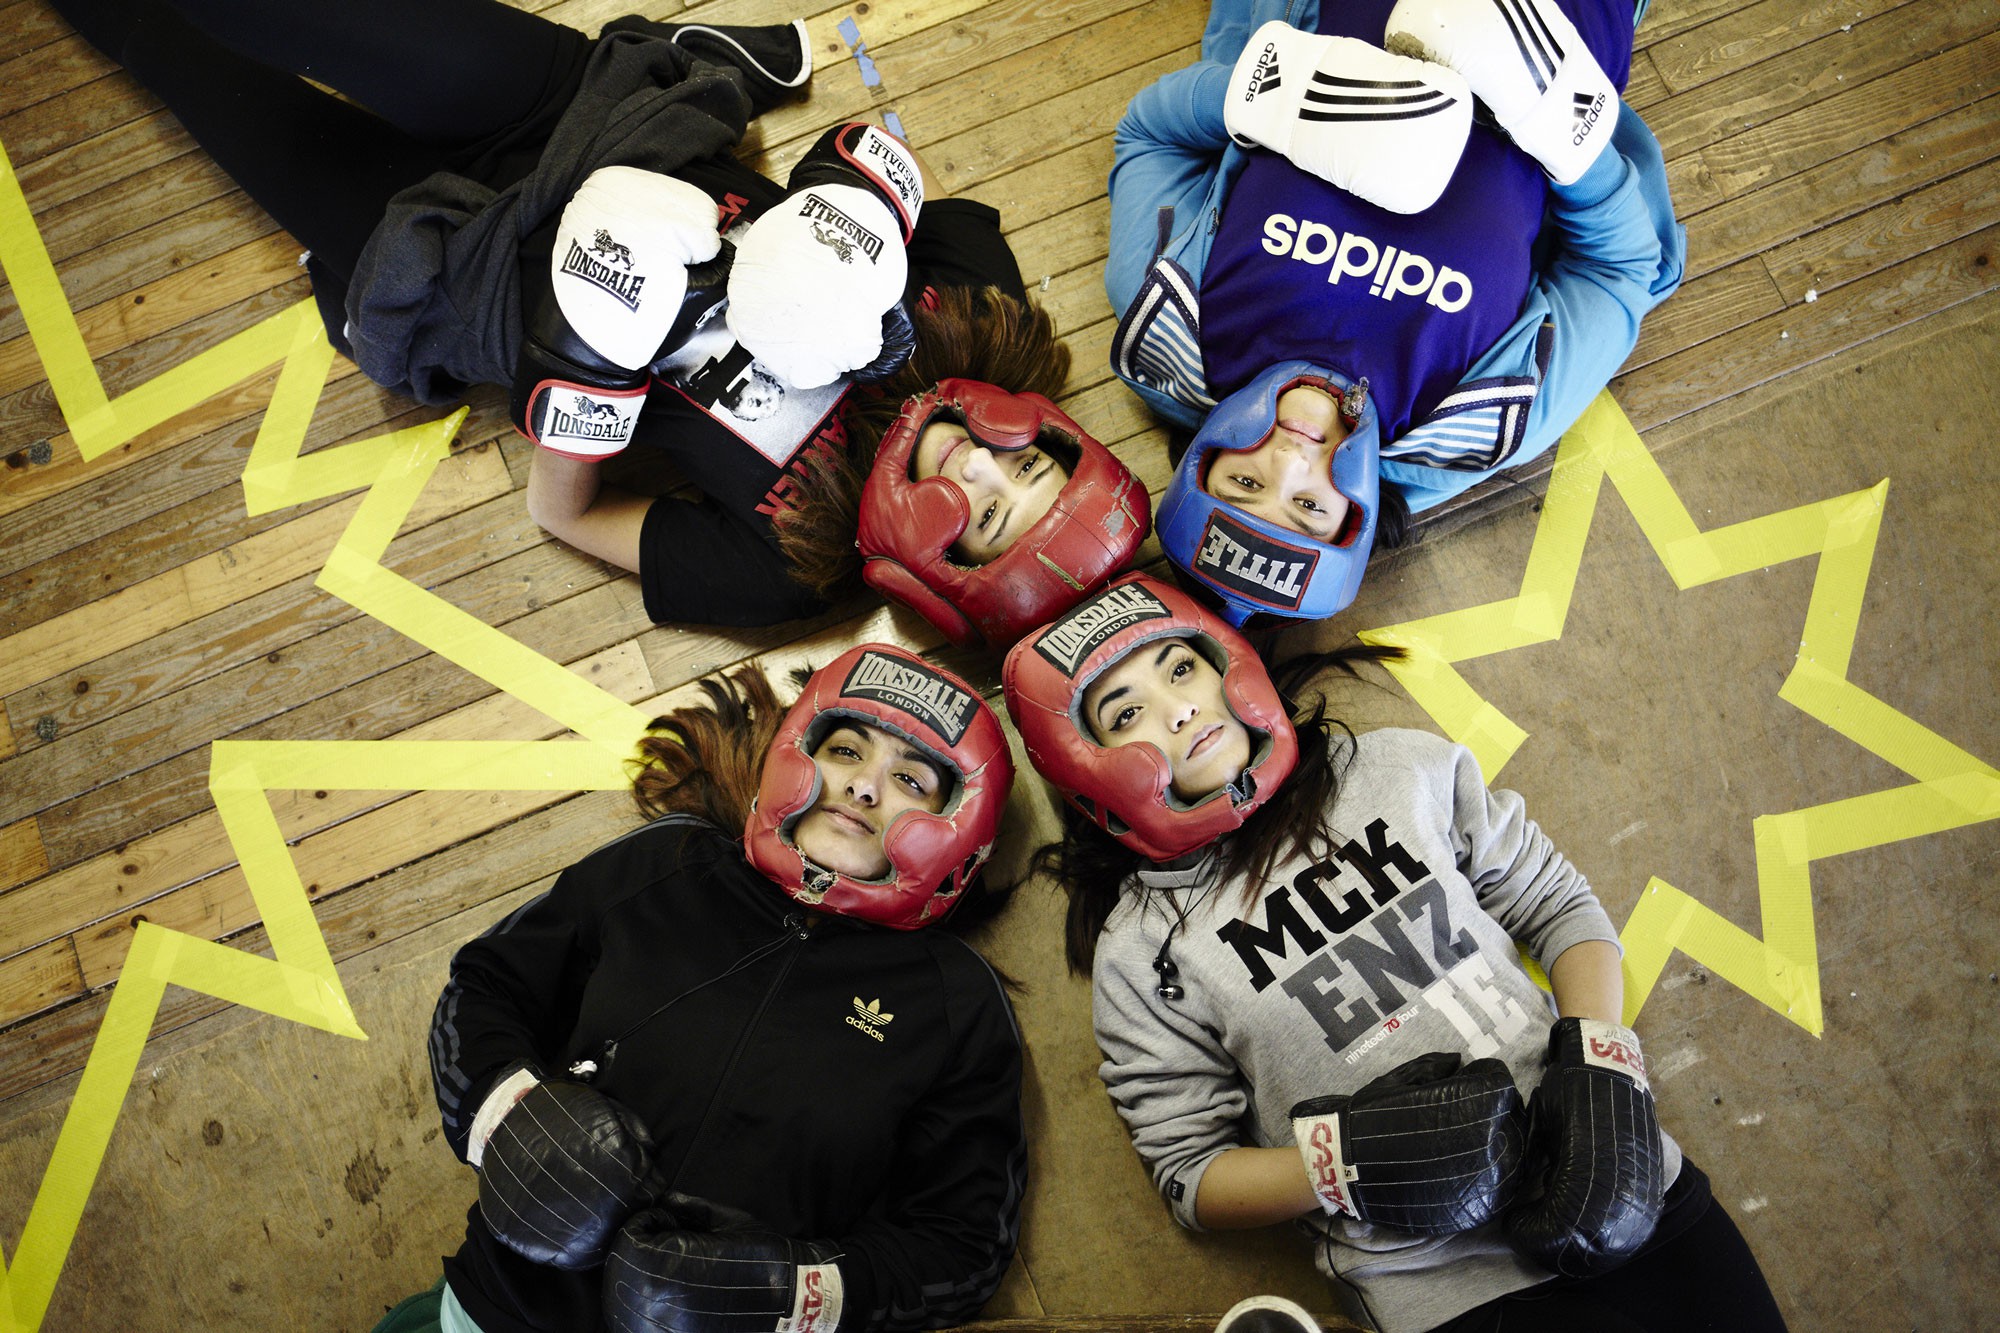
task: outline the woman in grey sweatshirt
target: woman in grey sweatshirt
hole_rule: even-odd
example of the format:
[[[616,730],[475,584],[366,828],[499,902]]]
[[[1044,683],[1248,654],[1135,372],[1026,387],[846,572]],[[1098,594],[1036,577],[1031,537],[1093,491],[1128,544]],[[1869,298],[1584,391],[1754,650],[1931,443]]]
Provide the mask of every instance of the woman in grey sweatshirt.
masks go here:
[[[1006,700],[1037,768],[1069,798],[1064,837],[1041,860],[1069,892],[1068,949],[1073,970],[1091,969],[1101,1077],[1176,1220],[1195,1230],[1297,1222],[1313,1238],[1320,1267],[1382,1333],[1514,1329],[1783,1329],[1783,1321],[1748,1247],[1673,1140],[1658,1132],[1636,1036],[1625,1027],[1617,935],[1586,880],[1527,816],[1518,794],[1488,788],[1468,750],[1416,730],[1352,733],[1315,706],[1296,711],[1242,638],[1183,594],[1135,574],[1018,644],[1005,665]],[[1550,978],[1553,1000],[1522,964],[1524,952]]]

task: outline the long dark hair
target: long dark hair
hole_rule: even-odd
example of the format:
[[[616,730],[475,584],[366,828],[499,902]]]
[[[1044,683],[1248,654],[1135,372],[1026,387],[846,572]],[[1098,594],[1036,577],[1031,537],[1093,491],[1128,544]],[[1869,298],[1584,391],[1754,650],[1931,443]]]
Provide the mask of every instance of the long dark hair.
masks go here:
[[[1218,880],[1242,878],[1247,902],[1279,861],[1295,854],[1329,856],[1333,853],[1333,834],[1325,817],[1338,794],[1340,780],[1352,755],[1354,734],[1347,724],[1331,715],[1325,692],[1314,692],[1304,706],[1296,702],[1314,677],[1327,670],[1358,677],[1361,663],[1400,659],[1401,648],[1353,644],[1334,651],[1300,655],[1269,671],[1294,723],[1299,743],[1299,762],[1275,795],[1250,815],[1235,833],[1205,849],[1220,857]],[[1064,802],[1062,838],[1038,848],[1031,862],[1032,872],[1053,877],[1066,894],[1065,955],[1071,973],[1088,974],[1099,933],[1118,902],[1123,885],[1134,872],[1153,864],[1109,835],[1093,821]]]
[[[1071,353],[1057,336],[1051,316],[1038,305],[1017,300],[995,286],[980,290],[949,286],[938,290],[936,303],[912,311],[917,344],[909,361],[881,384],[851,389],[841,415],[850,440],[847,448],[811,451],[793,466],[798,477],[788,489],[786,503],[773,516],[773,531],[794,579],[827,601],[837,600],[859,590],[861,561],[855,545],[861,496],[881,440],[908,399],[926,392],[941,379],[957,377],[985,381],[1013,393],[1034,392],[1054,400],[1067,382]]]
[[[747,665],[723,677],[706,678],[698,682],[707,702],[681,707],[653,720],[639,743],[639,757],[629,762],[634,798],[641,812],[651,819],[673,814],[691,815],[715,825],[733,837],[740,837],[760,787],[763,765],[788,710],[761,669]],[[992,884],[985,873],[975,876],[942,925],[958,934],[969,930],[997,915],[1016,886]]]

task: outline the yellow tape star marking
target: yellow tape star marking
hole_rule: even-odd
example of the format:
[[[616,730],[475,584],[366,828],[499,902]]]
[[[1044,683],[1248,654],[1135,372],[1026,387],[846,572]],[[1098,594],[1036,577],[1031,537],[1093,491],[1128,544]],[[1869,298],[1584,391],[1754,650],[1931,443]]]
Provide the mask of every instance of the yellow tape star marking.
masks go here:
[[[1654,878],[1623,927],[1627,1024],[1635,1019],[1676,948],[1817,1036],[1823,1028],[1810,876],[1812,861],[2000,817],[2000,772],[1854,685],[1846,677],[1889,483],[1706,532],[1700,531],[1636,431],[1606,391],[1564,437],[1517,597],[1364,632],[1363,642],[1402,646],[1410,657],[1389,669],[1450,736],[1471,748],[1491,781],[1527,734],[1473,689],[1453,664],[1561,637],[1603,479],[1611,480],[1674,582],[1683,590],[1809,555],[1819,559],[1797,659],[1778,696],[1908,774],[1912,784],[1753,821],[1763,937],[1754,937],[1678,888]]]
[[[0,146],[0,264],[15,292],[22,316],[70,433],[84,459],[91,460],[284,358],[300,311],[283,311],[111,401],[93,364],[4,146]]]
[[[641,712],[383,566],[383,556],[467,414],[302,456],[301,449],[334,356],[311,302],[302,302],[112,401],[103,388],[5,152],[0,149],[0,259],[79,452],[89,460],[273,364],[284,364],[242,476],[247,511],[253,515],[368,485],[369,491],[323,569],[317,585],[570,728],[582,741],[398,742],[216,742],[211,748],[211,792],[275,955],[269,959],[149,923],[139,925],[10,1265],[0,1264],[0,1333],[35,1333],[43,1322],[149,1032],[170,983],[346,1037],[364,1038],[267,795],[271,790],[616,790],[628,784],[624,766],[647,722]]]

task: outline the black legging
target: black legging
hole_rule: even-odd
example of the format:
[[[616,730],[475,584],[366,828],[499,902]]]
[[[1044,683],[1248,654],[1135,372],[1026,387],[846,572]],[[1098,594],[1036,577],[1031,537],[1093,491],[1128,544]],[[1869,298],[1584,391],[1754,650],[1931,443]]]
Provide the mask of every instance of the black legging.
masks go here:
[[[490,0],[53,0],[52,4],[92,45],[125,67],[160,99],[225,171],[281,225],[345,280],[394,193],[461,159],[470,147],[504,133],[544,108],[556,83],[574,76],[592,42],[580,32]],[[312,87],[301,75],[336,89],[360,107]]]
[[[1557,1279],[1488,1303],[1435,1328],[1431,1333],[1786,1333],[1786,1326],[1752,1252],[1720,1202],[1712,1200],[1688,1228],[1609,1273],[1583,1280]]]

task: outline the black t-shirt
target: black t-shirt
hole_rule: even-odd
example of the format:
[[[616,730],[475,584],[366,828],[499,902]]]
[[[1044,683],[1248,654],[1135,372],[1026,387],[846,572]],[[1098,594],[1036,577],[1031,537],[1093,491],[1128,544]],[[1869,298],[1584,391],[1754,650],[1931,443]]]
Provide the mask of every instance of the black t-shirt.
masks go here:
[[[808,616],[825,605],[791,577],[770,524],[794,470],[810,450],[849,447],[839,405],[849,388],[844,380],[816,390],[793,390],[762,368],[734,341],[719,314],[705,321],[657,370],[648,401],[635,432],[634,448],[661,450],[702,493],[702,499],[664,498],[652,503],[641,532],[640,575],[647,613],[653,621],[755,626]],[[949,198],[926,203],[908,250],[912,301],[927,286],[996,286],[1018,299],[1027,299],[1016,260],[1000,231],[998,212],[972,200]],[[679,172],[730,208],[734,202],[746,224],[783,196],[777,185],[731,159],[712,159]]]

